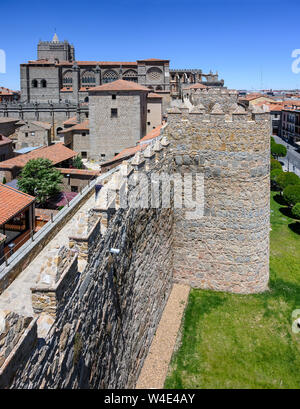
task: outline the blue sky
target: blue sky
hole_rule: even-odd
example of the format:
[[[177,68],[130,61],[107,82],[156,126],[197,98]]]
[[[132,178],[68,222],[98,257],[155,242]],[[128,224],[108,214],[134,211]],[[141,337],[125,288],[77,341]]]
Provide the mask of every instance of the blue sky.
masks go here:
[[[2,1],[0,6],[1,20],[0,48],[6,52],[6,74],[0,74],[0,85],[19,90],[19,64],[36,58],[36,45],[39,40],[52,40],[55,28],[60,40],[67,40],[74,44],[76,59],[81,60],[133,61],[143,58],[158,58],[171,59],[170,68],[200,68],[204,71],[217,70],[228,88],[248,89],[265,88],[300,88],[300,75],[292,72],[291,65],[293,61],[291,54],[294,49],[300,48],[299,24],[300,4],[299,0],[180,0],[97,0],[64,2],[60,0],[42,1],[31,0],[27,2],[17,0],[13,2]]]

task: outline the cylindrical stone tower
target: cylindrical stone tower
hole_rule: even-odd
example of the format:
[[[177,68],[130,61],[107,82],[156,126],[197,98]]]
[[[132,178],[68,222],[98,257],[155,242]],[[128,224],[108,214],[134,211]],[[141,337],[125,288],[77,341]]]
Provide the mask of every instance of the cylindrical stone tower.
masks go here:
[[[185,110],[171,109],[168,114],[168,126],[164,132],[169,137],[175,172],[183,174],[204,174],[204,216],[191,220],[186,217],[187,210],[183,209],[175,210],[174,231],[174,281],[189,284],[194,287],[239,293],[258,293],[268,289],[269,269],[269,205],[270,189],[269,185],[270,125],[269,113],[244,112],[239,106],[233,113],[224,113],[218,103],[209,114],[194,108],[189,114]]]

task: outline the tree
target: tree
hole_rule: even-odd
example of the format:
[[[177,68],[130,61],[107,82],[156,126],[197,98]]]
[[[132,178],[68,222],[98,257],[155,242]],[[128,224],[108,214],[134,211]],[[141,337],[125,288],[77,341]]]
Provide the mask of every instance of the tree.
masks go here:
[[[81,169],[83,169],[84,165],[83,164],[82,159],[80,155],[76,156],[73,160],[72,165],[73,163],[74,168]]]
[[[276,168],[272,170],[270,174],[271,186],[271,188],[279,188],[278,183],[277,185],[277,180],[280,174],[281,175],[283,173],[282,169],[278,169]]]
[[[275,143],[271,143],[271,152],[272,156],[277,157],[275,158],[281,157],[285,157],[287,153],[287,149],[284,145]]]
[[[278,175],[276,182],[278,185],[281,191],[282,191],[289,185],[296,185],[300,184],[300,179],[297,175],[292,172],[282,172],[282,174]]]
[[[270,162],[271,171],[275,169],[278,169],[282,170],[282,166],[279,161],[274,159],[275,158],[271,158],[271,164]]]
[[[290,185],[286,187],[283,192],[283,197],[286,202],[289,206],[293,206],[297,203],[300,202],[300,185]]]
[[[40,158],[36,159],[33,159],[27,162],[22,171],[19,179],[18,180],[18,185],[20,190],[26,193],[36,197],[36,202],[42,205],[50,197],[60,192],[60,187],[59,185],[61,181],[63,176],[59,171],[54,168],[52,162],[47,159]]]
[[[6,184],[7,182],[6,178],[4,177],[3,176],[2,183],[2,184]]]
[[[300,219],[300,202],[296,203],[293,207],[291,211],[294,218],[299,219]]]

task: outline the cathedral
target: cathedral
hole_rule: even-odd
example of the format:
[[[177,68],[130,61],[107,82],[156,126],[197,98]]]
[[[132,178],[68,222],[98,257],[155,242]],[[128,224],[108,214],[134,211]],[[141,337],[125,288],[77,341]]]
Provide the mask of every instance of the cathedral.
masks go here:
[[[132,62],[86,61],[75,60],[75,48],[67,41],[59,41],[56,33],[51,41],[39,41],[37,48],[37,59],[20,65],[21,77],[21,103],[68,103],[75,104],[88,102],[88,89],[121,79],[137,83],[163,95],[167,95],[173,98],[181,98],[181,89],[188,84],[201,83],[211,86],[223,86],[224,81],[218,79],[218,74],[205,74],[199,69],[169,69],[170,60],[152,58],[146,59],[140,59]]]

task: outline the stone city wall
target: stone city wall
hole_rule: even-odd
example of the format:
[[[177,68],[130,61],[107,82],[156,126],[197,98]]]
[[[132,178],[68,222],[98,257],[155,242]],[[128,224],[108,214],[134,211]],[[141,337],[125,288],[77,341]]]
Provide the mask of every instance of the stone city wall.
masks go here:
[[[59,314],[54,305],[56,299],[53,295],[48,305],[42,299],[36,313],[55,315],[55,322],[44,337],[44,342],[21,364],[10,387],[15,388],[133,388],[135,384],[154,335],[172,286],[172,236],[173,214],[171,209],[157,209],[149,208],[120,208],[120,192],[127,180],[141,170],[146,170],[147,178],[153,170],[161,171],[169,166],[169,162],[160,147],[146,158],[139,156],[141,162],[132,166],[122,165],[120,171],[102,188],[94,208],[79,215],[79,221],[70,240],[70,255],[75,250],[76,258],[70,263],[75,267],[78,259],[77,272],[67,266],[60,276],[65,290],[60,293],[59,302]],[[60,265],[62,258],[61,248],[56,255],[50,254],[51,261],[43,266],[42,277],[53,276],[53,269]],[[142,184],[138,188],[141,195],[149,187]],[[49,291],[53,290],[53,280],[47,287]],[[121,250],[111,254],[111,248]],[[129,185],[127,188],[129,192],[134,188]],[[38,294],[34,288],[33,297]],[[53,308],[49,311],[50,302]]]

